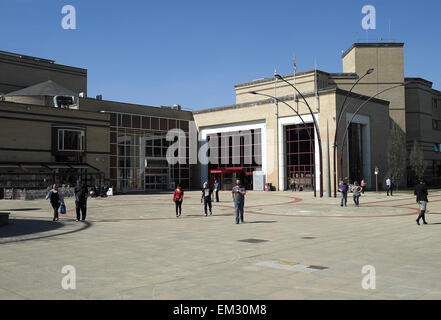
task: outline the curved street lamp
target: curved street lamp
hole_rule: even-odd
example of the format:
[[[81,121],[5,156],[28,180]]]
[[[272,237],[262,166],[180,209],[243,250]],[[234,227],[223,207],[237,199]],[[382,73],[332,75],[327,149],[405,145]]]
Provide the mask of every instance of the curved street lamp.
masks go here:
[[[360,105],[353,114],[350,120],[347,125],[341,142],[340,155],[340,166],[343,174],[343,149],[344,145],[350,125],[351,125],[353,120],[360,110],[370,101],[374,98],[383,93],[398,87],[410,85],[411,81],[406,81],[402,83],[385,89],[379,92],[372,96]]]
[[[338,116],[337,119],[335,130],[334,140],[333,147],[333,173],[334,193],[334,197],[338,196],[337,195],[337,185],[336,170],[337,172],[336,164],[336,160],[337,140],[337,136],[340,122],[341,122],[344,112],[346,111],[347,105],[345,105],[348,98],[350,94],[356,85],[365,77],[370,74],[374,71],[374,68],[371,68],[367,70],[365,74],[356,81],[351,88],[347,93],[343,102]],[[340,168],[342,170],[343,170],[341,166]]]
[[[314,141],[313,140],[305,122],[302,117],[294,108],[284,101],[277,98],[273,96],[266,94],[260,93],[253,91],[247,93],[250,93],[248,94],[259,95],[271,98],[278,102],[281,102],[287,106],[292,110],[293,110],[298,117],[299,117],[303,124],[304,125],[309,137],[310,141]],[[316,197],[316,192],[315,183],[314,178],[315,180],[315,166],[313,166],[313,175],[312,184],[314,193],[314,197]],[[311,142],[312,146],[314,145]],[[315,149],[314,146],[313,149]]]
[[[314,124],[315,129],[317,134],[317,138],[319,146],[319,171],[320,191],[320,197],[323,197],[323,167],[322,150],[321,137],[319,129],[318,124],[314,116],[313,112],[302,93],[293,85],[286,80],[281,76],[279,74],[275,74],[274,77],[283,81],[293,88],[301,97],[305,103],[312,117]],[[315,168],[315,163],[314,166]]]

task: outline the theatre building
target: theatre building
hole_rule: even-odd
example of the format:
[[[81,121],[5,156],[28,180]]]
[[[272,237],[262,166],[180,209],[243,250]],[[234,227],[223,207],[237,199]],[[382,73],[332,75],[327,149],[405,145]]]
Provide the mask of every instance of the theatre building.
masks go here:
[[[390,171],[388,165],[388,140],[392,128],[397,127],[407,149],[402,152],[408,155],[414,139],[421,145],[427,165],[425,176],[432,186],[441,186],[440,146],[441,142],[440,92],[432,88],[432,83],[422,79],[405,78],[404,71],[403,43],[355,43],[343,55],[343,72],[337,73],[314,70],[285,75],[280,78],[266,78],[235,85],[236,104],[192,112],[200,134],[201,145],[209,144],[213,137],[219,137],[211,148],[218,159],[215,164],[201,165],[200,169],[201,181],[218,179],[223,185],[223,189],[229,189],[236,178],[240,178],[249,188],[254,188],[253,178],[254,172],[258,172],[278,190],[286,190],[292,180],[305,189],[320,188],[320,167],[322,172],[323,190],[329,189],[333,190],[334,162],[336,178],[345,177],[351,182],[365,180],[369,189],[375,189],[375,168],[378,168],[378,186],[384,188],[384,182]],[[398,182],[402,188],[415,182],[410,166]],[[336,124],[346,98],[345,108],[337,132],[337,142],[335,163],[333,149]],[[235,154],[231,152],[233,137],[237,137],[238,148]],[[293,84],[303,95],[306,101],[301,98],[288,83]],[[343,145],[342,140],[347,126],[347,137]],[[319,139],[322,147],[322,154],[320,159]],[[314,130],[314,118],[319,130]],[[404,87],[405,81],[413,81]],[[310,106],[312,113],[308,110],[306,103]],[[252,139],[246,137],[251,133]]]
[[[312,70],[247,82],[235,85],[236,100],[234,105],[192,111],[184,110],[179,106],[148,106],[105,100],[101,95],[87,97],[87,69],[57,64],[51,60],[0,51],[0,191],[5,188],[44,188],[52,183],[73,184],[80,182],[113,186],[115,193],[154,192],[173,189],[178,182],[187,190],[200,188],[205,180],[218,180],[223,190],[230,190],[238,178],[248,189],[263,190],[265,182],[277,190],[287,190],[292,182],[306,190],[334,191],[334,178],[344,177],[350,182],[365,180],[369,189],[375,189],[376,177],[380,190],[392,169],[388,165],[389,139],[397,131],[408,166],[396,182],[400,187],[413,186],[416,177],[409,160],[409,153],[415,141],[419,146],[427,168],[423,176],[431,187],[441,187],[441,92],[433,88],[429,80],[404,76],[404,43],[355,43],[342,55],[343,69],[340,73]],[[181,129],[185,137],[178,164],[167,160],[167,149],[177,141],[167,139],[167,133],[173,129]],[[209,161],[195,162],[191,160],[204,154]],[[293,84],[303,96],[294,91]],[[198,138],[191,139],[193,131]]]

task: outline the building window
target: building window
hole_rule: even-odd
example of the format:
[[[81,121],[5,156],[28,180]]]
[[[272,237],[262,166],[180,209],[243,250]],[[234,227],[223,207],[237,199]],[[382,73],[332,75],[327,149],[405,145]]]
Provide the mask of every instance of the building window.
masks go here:
[[[83,130],[73,129],[58,129],[58,151],[71,151],[80,152],[84,151],[84,140],[85,134]]]
[[[435,97],[433,100],[433,108],[436,109],[437,109],[438,103],[437,99]]]
[[[440,129],[440,123],[441,121],[433,119],[432,121],[433,129],[438,130]]]
[[[436,152],[440,152],[440,148],[441,144],[434,144],[434,151]]]

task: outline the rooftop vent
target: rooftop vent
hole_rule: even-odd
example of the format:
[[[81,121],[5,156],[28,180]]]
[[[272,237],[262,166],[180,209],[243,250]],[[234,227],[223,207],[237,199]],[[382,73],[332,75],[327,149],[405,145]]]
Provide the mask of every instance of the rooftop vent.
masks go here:
[[[102,100],[102,95],[97,95],[96,98],[96,100]]]

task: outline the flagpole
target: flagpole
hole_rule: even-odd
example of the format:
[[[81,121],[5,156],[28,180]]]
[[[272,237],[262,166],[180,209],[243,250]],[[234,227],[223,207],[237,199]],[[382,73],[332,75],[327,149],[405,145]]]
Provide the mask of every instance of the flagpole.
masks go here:
[[[293,62],[294,74],[294,87],[296,87],[296,74],[297,68],[295,58],[295,53],[294,56]],[[297,112],[299,111],[297,97],[297,93],[294,89],[294,100]]]
[[[278,176],[277,174],[278,184],[278,190],[284,191],[285,190],[281,190],[280,181],[280,176],[279,157],[279,137],[278,133],[279,129],[279,125],[278,106],[277,93],[276,88],[277,90],[277,77],[275,77],[274,91],[274,95],[275,99],[274,98],[275,106],[276,126],[276,132],[277,142],[276,146],[277,160],[277,170]],[[278,74],[277,73],[276,68],[274,68],[274,75]]]

